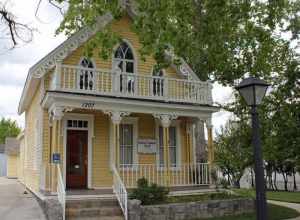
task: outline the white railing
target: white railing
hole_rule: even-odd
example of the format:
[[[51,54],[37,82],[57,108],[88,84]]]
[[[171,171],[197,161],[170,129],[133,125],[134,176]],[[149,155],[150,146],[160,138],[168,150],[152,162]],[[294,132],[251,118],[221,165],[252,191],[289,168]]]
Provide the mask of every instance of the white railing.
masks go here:
[[[62,176],[61,170],[59,165],[57,165],[57,192],[58,200],[62,207],[63,220],[65,220],[65,215],[66,199],[66,195],[64,182]]]
[[[136,74],[128,73],[114,72],[110,70],[94,69],[68,65],[57,65],[51,83],[51,89],[55,90],[59,90],[72,92],[93,94],[100,95],[110,95],[120,97],[129,97],[145,99],[190,103],[205,104],[211,104],[212,100],[211,96],[212,90],[211,82],[205,82],[193,80],[169,78],[170,77],[161,77],[137,73]]]
[[[121,167],[119,172],[122,180],[126,187],[131,188],[136,187],[137,180],[144,177],[151,183],[155,183],[162,186],[168,186],[172,187],[181,186],[193,186],[210,185],[210,170],[208,163],[197,163],[195,164],[183,164],[171,167],[169,173],[167,174],[166,169],[155,164],[142,164],[126,165]]]
[[[127,209],[128,201],[128,194],[125,186],[121,179],[119,174],[114,164],[112,168],[113,174],[113,190],[116,195],[118,201],[123,212],[125,219],[126,220],[128,219],[128,207]]]

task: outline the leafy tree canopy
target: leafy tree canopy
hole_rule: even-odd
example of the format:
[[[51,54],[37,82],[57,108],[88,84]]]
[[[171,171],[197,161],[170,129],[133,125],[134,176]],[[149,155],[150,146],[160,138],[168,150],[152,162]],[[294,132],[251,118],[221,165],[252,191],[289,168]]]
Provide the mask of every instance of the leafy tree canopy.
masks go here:
[[[20,133],[21,129],[17,124],[17,122],[13,120],[9,119],[2,118],[0,121],[0,143],[5,143],[5,138],[8,137],[15,137]]]
[[[132,27],[139,37],[142,44],[141,55],[153,54],[160,65],[166,65],[163,52],[171,46],[175,54],[184,58],[203,80],[209,79],[216,80],[225,85],[233,85],[236,79],[240,79],[247,74],[268,78],[275,74],[281,74],[285,69],[285,63],[292,57],[296,56],[295,51],[292,45],[297,45],[299,37],[300,21],[299,15],[300,7],[300,1],[290,0],[220,0],[216,1],[206,0],[137,0],[133,1],[105,0],[90,0],[86,1],[76,0],[56,0],[58,4],[69,3],[63,20],[57,32],[63,32],[70,35],[84,26],[94,24],[98,16],[111,12],[117,20],[126,12],[118,3],[127,2],[136,11]],[[101,56],[107,58],[118,37],[112,35],[110,30],[95,34],[95,41],[90,41],[93,46],[96,42],[102,48]],[[287,34],[291,37],[283,40],[282,35]]]

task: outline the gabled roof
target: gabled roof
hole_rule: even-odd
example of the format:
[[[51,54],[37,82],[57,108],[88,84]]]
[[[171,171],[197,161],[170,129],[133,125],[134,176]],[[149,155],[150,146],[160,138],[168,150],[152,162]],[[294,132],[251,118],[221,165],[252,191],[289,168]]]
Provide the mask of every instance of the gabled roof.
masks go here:
[[[40,80],[47,72],[55,67],[57,61],[61,61],[70,55],[74,51],[82,45],[97,32],[101,30],[112,21],[113,21],[113,17],[111,13],[108,13],[100,17],[99,17],[96,23],[93,27],[85,27],[79,31],[74,34],[57,47],[34,65],[29,70],[19,103],[18,110],[18,114],[22,114],[28,107],[33,97],[40,82]],[[191,76],[194,80],[200,80],[197,76],[185,61],[181,58],[181,65],[178,67],[177,65],[173,65],[177,73],[181,74],[185,76],[187,75]],[[123,2],[124,6],[130,17],[134,18],[135,13],[132,7],[130,7],[130,3],[124,0]],[[170,60],[170,54],[166,53],[167,56]],[[171,54],[171,58],[175,55]]]

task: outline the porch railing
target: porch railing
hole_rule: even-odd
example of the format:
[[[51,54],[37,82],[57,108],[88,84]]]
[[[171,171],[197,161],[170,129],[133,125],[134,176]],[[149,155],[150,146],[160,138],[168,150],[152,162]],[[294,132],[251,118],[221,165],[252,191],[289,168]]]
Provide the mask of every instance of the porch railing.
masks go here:
[[[62,175],[60,166],[58,164],[57,166],[57,192],[58,200],[61,205],[62,209],[63,220],[65,220],[65,214],[66,200],[66,196],[65,187]]]
[[[109,70],[86,68],[80,66],[64,65],[57,65],[51,85],[51,89],[72,92],[103,95],[108,95],[120,97],[130,97],[142,99],[146,99],[189,103],[208,104],[212,104],[212,87],[210,82],[197,81],[195,80],[179,79],[167,77],[159,77],[145,74],[137,73],[134,74],[117,72]]]
[[[116,196],[121,208],[125,218],[125,220],[129,219],[128,218],[128,210],[127,206],[128,202],[128,194],[125,186],[120,177],[119,173],[116,168],[114,164],[112,168],[113,176],[113,190]]]
[[[123,182],[127,188],[132,188],[136,187],[137,180],[144,177],[151,183],[155,183],[159,185],[166,186],[174,187],[181,186],[193,186],[210,185],[210,172],[208,163],[197,163],[195,164],[183,164],[171,167],[168,175],[164,167],[154,164],[141,164],[127,165],[123,165],[119,172],[121,178]]]

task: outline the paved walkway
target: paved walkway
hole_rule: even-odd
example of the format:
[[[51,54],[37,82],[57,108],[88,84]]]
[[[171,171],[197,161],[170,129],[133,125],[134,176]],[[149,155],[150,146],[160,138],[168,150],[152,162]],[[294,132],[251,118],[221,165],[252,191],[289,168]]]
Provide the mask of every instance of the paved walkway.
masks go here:
[[[23,194],[24,188],[17,180],[13,179],[8,179],[5,177],[0,177],[0,219],[3,220],[46,220],[42,210],[39,205],[35,197],[31,194]]]
[[[272,203],[273,204],[282,206],[290,208],[295,210],[299,212],[300,214],[300,204],[296,203],[281,202],[281,201],[268,200],[268,203]],[[288,219],[291,220],[300,220],[300,217],[296,217],[298,218]]]

